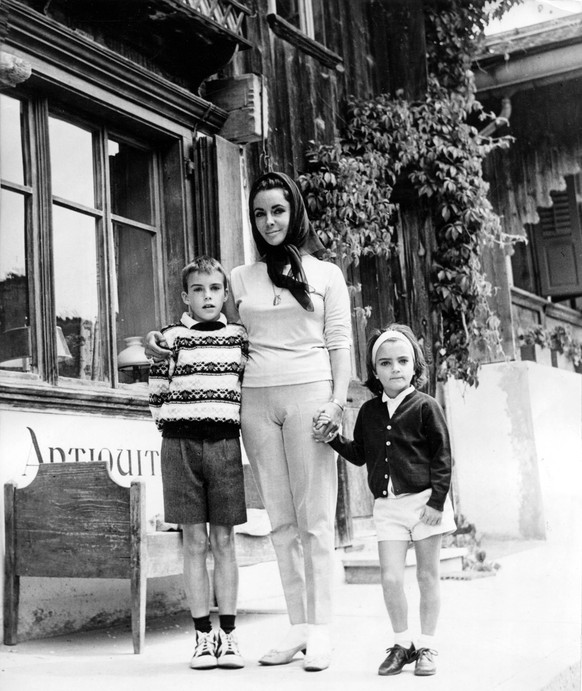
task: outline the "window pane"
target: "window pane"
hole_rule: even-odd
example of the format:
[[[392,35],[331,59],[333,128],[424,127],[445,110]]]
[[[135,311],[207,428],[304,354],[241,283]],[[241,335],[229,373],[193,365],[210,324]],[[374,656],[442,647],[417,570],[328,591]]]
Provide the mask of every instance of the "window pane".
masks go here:
[[[91,132],[69,123],[50,117],[49,122],[50,152],[52,179],[52,191],[54,195],[58,196],[88,207],[95,207],[93,153],[92,136]]]
[[[21,120],[21,101],[2,95],[0,95],[0,133],[1,137],[0,142],[0,177],[4,179],[15,183],[24,184],[23,152],[22,145]]]
[[[298,28],[300,28],[300,18],[298,5],[300,0],[277,0],[277,13],[284,19]]]
[[[319,42],[325,45],[326,41],[325,32],[325,20],[323,12],[323,0],[312,0],[312,8],[314,32],[314,39]]]
[[[115,236],[118,297],[119,302],[117,318],[117,352],[120,353],[127,345],[126,338],[134,336],[142,336],[151,329],[151,325],[157,323],[155,306],[156,300],[154,281],[154,241],[155,237],[152,233],[116,223],[114,228]],[[120,371],[120,382],[133,382],[133,373]]]
[[[153,224],[152,188],[151,181],[151,153],[121,142],[110,140],[108,144],[111,187],[111,194],[112,212],[117,215],[146,224]]]
[[[99,297],[102,292],[98,269],[98,250],[95,220],[87,216],[54,205],[53,209],[54,247],[55,311],[57,321],[57,350],[59,375],[88,380],[105,380],[103,337],[103,321],[100,314]]]
[[[0,368],[25,371],[30,369],[30,350],[28,284],[26,269],[25,236],[25,201],[22,195],[2,190],[0,198]]]

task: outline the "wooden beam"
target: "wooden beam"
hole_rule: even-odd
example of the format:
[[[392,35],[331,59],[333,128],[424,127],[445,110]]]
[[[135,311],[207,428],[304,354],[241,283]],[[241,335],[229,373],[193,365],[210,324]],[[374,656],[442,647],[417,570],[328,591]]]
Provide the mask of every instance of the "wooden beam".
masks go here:
[[[0,53],[0,89],[11,88],[27,80],[31,74],[31,65],[23,59],[2,50]]]
[[[261,79],[257,74],[244,74],[227,79],[220,79],[208,81],[205,86],[205,97],[216,106],[230,113],[220,132],[220,136],[236,144],[245,144],[260,141],[266,135],[267,121],[264,111],[267,101],[263,99]]]

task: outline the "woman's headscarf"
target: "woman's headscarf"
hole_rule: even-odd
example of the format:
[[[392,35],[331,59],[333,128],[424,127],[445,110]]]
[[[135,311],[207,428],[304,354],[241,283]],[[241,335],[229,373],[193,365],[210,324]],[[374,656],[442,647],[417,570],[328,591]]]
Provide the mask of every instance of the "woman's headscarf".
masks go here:
[[[314,255],[319,258],[323,254],[324,247],[311,226],[302,196],[295,182],[286,173],[270,172],[259,177],[252,186],[249,198],[249,212],[254,240],[259,252],[266,263],[269,277],[275,286],[288,289],[305,310],[313,311],[313,304],[309,294],[310,290],[301,261],[301,253]],[[268,244],[261,235],[256,226],[253,207],[255,198],[260,191],[281,188],[287,192],[290,206],[290,220],[287,234],[282,244],[275,247]],[[283,274],[286,264],[290,264],[291,270],[289,275]]]

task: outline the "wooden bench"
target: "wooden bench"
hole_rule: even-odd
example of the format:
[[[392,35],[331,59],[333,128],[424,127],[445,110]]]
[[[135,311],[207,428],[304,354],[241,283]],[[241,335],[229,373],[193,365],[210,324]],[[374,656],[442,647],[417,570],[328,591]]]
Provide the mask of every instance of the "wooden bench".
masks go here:
[[[134,653],[140,653],[144,646],[147,578],[183,573],[182,533],[146,533],[145,482],[133,481],[130,488],[121,487],[109,477],[106,462],[40,464],[36,478],[28,487],[18,488],[12,483],[5,484],[5,528],[4,643],[13,646],[17,641],[20,577],[95,578],[129,578],[131,582],[131,615]]]

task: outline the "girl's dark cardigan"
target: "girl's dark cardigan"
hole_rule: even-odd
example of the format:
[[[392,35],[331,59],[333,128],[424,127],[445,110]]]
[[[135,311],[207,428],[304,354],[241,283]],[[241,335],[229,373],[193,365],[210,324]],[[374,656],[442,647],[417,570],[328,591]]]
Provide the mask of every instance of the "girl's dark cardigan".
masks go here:
[[[364,403],[359,411],[354,429],[354,440],[349,440],[340,435],[330,443],[333,449],[347,460],[359,466],[367,465],[369,487],[376,499],[388,496],[388,482],[391,477],[395,494],[418,493],[430,488],[432,493],[427,505],[441,512],[450,487],[451,473],[451,456],[449,435],[443,411],[435,399],[428,395],[415,390],[402,401],[390,419],[386,405],[379,396]]]

